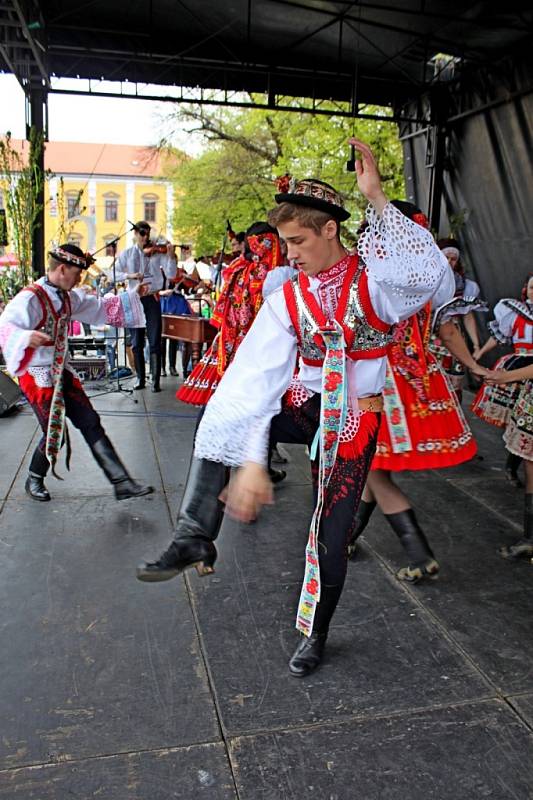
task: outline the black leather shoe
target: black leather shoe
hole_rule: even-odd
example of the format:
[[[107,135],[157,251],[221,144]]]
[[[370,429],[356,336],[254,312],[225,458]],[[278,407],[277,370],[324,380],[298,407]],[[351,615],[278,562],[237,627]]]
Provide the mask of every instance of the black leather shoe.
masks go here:
[[[154,487],[150,485],[141,485],[131,478],[126,478],[123,480],[114,484],[114,490],[116,499],[121,500],[150,494],[154,492]]]
[[[36,474],[29,473],[29,474],[25,483],[25,490],[27,494],[35,500],[43,502],[50,501],[51,497],[44,483],[44,477]]]
[[[138,497],[152,493],[154,490],[153,486],[139,484],[131,477],[120,459],[107,435],[106,435],[95,443],[89,444],[91,450],[95,459],[108,479],[114,485],[115,496],[117,500],[121,500],[133,497]]]
[[[146,386],[145,381],[138,381],[134,384],[133,389],[136,390],[140,390],[145,389]]]
[[[314,632],[308,637],[303,636],[289,663],[289,670],[294,677],[305,677],[316,669],[321,662],[327,637],[327,633],[320,633]]]
[[[169,580],[188,568],[195,566],[200,577],[214,573],[214,566],[217,556],[216,548],[213,542],[199,537],[175,539],[155,562],[142,562],[137,568],[137,579],[146,582],[159,582]]]
[[[178,372],[177,371],[174,367],[170,367],[169,371],[170,375],[171,376],[175,377],[178,376]]]

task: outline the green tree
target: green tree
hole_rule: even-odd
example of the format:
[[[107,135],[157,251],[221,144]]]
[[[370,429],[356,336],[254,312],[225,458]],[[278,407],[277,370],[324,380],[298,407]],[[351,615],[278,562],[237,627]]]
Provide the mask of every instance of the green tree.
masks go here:
[[[173,223],[182,238],[194,242],[197,254],[212,252],[220,247],[226,219],[230,219],[234,230],[245,229],[252,221],[265,218],[267,211],[274,205],[275,178],[288,173],[297,178],[312,176],[327,181],[341,191],[352,217],[345,226],[344,235],[348,241],[354,241],[357,228],[364,215],[365,201],[357,189],[355,175],[346,171],[346,163],[350,153],[347,139],[354,134],[371,144],[377,157],[387,193],[392,197],[404,197],[402,152],[395,124],[387,120],[388,109],[367,109],[370,113],[383,113],[383,120],[352,120],[344,117],[302,114],[297,112],[276,112],[257,109],[237,111],[219,107],[214,110],[196,106],[182,106],[171,116],[175,128],[186,126],[204,139],[204,150],[198,157],[183,159],[170,170],[179,197]]]
[[[0,142],[0,185],[4,193],[8,229],[13,242],[13,248],[19,260],[19,265],[16,271],[16,281],[9,286],[3,285],[2,292],[4,296],[9,297],[33,279],[33,235],[38,225],[38,216],[43,207],[39,202],[39,194],[45,181],[51,174],[43,172],[39,165],[41,152],[44,146],[44,139],[42,134],[32,127],[30,133],[28,156],[24,158],[13,145],[9,131]]]

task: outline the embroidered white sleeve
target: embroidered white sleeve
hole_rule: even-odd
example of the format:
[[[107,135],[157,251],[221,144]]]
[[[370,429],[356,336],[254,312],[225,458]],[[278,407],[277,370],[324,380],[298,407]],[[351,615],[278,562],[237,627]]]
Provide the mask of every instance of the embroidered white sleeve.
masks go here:
[[[32,362],[37,350],[30,350],[28,346],[31,334],[37,327],[41,318],[40,306],[34,294],[25,291],[18,294],[9,302],[0,316],[0,347],[3,353],[8,372],[12,375],[22,374]]]
[[[513,326],[518,315],[516,311],[508,307],[502,299],[496,305],[494,309],[495,320],[491,323],[489,323],[489,327],[494,336],[502,343],[508,343],[512,341]]]
[[[399,319],[405,318],[420,309],[432,296],[443,281],[448,282],[449,266],[445,257],[435,244],[431,233],[409,219],[390,203],[387,203],[380,217],[372,206],[367,211],[368,227],[359,238],[358,251],[368,268],[369,275],[386,295]]]
[[[296,340],[286,309],[283,293],[275,292],[264,304],[207,406],[197,432],[195,444],[195,456],[233,466],[239,466],[248,461],[265,464],[267,459],[269,427],[272,417],[280,411],[282,398],[291,381],[296,361]]]

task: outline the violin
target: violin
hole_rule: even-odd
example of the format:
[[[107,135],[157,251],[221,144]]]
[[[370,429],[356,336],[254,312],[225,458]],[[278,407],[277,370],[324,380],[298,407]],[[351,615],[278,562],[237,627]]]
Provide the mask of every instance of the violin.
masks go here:
[[[184,270],[178,267],[175,278],[169,279],[169,283],[176,285],[180,285],[186,288],[192,288],[196,286],[201,282],[190,275]]]
[[[158,244],[148,241],[143,247],[143,252],[148,258],[155,254],[167,254],[168,244]]]

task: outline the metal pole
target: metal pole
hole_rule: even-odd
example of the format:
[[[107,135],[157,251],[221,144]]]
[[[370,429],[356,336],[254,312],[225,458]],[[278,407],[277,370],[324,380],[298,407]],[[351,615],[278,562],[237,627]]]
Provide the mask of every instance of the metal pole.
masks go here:
[[[39,276],[44,275],[45,267],[45,248],[44,243],[45,239],[44,188],[44,147],[41,147],[35,166],[40,174],[36,179],[40,182],[36,200],[39,210],[35,222],[32,240],[32,262],[33,272]],[[32,127],[39,134],[43,134],[45,141],[47,137],[47,103],[48,93],[46,87],[41,83],[31,82],[26,97],[27,112],[26,137],[29,141]]]

